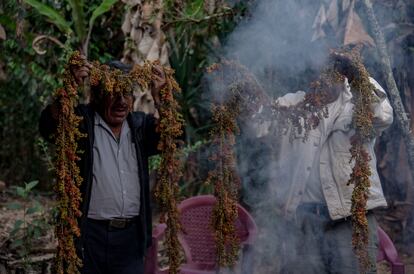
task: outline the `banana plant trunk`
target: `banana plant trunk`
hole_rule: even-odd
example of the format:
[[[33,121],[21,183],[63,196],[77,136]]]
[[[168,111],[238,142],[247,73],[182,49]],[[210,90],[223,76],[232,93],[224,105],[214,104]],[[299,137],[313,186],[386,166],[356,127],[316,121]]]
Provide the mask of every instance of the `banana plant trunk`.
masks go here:
[[[144,1],[142,0],[122,0],[128,7],[122,27],[122,30],[126,37],[123,55],[122,62],[129,64],[138,64],[142,65],[145,61],[154,61],[159,60],[160,64],[164,66],[169,66],[169,46],[166,37],[161,28],[163,15],[163,0]],[[153,99],[149,89],[139,89],[134,92],[135,99],[134,110],[139,110],[147,113],[158,114],[155,108]]]

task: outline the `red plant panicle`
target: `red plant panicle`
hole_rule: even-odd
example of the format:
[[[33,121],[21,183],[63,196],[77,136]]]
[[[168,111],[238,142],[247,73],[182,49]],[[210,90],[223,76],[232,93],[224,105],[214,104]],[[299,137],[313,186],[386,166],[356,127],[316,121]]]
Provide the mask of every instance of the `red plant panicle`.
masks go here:
[[[182,134],[183,119],[179,111],[179,106],[173,94],[181,92],[177,83],[173,77],[173,70],[165,67],[164,71],[166,75],[167,82],[164,88],[162,88],[160,95],[160,107],[158,108],[160,116],[160,120],[156,129],[160,134],[160,140],[157,148],[161,151],[161,162],[158,171],[158,181],[156,186],[155,195],[159,204],[162,215],[159,221],[167,223],[166,236],[167,253],[169,260],[169,273],[179,273],[180,259],[179,253],[180,245],[177,235],[181,229],[181,225],[179,221],[179,213],[177,207],[177,202],[179,190],[178,182],[181,176],[180,167],[180,163],[177,152],[178,146],[178,139]],[[146,79],[141,76],[140,79]]]
[[[333,52],[336,56],[339,54],[345,58],[350,65],[351,77],[351,91],[353,95],[353,102],[354,106],[353,113],[352,127],[356,132],[351,138],[351,146],[350,150],[351,156],[350,163],[354,160],[354,165],[347,185],[354,185],[351,201],[351,208],[353,232],[352,242],[355,253],[358,258],[360,271],[362,273],[366,273],[370,267],[373,258],[370,258],[367,250],[369,241],[369,234],[368,223],[366,215],[366,209],[369,192],[371,171],[370,164],[371,159],[367,150],[366,144],[372,141],[375,136],[375,132],[373,124],[373,119],[374,115],[371,106],[376,100],[372,92],[374,88],[370,81],[368,72],[363,64],[358,48],[354,50],[350,51]]]
[[[80,174],[79,168],[76,163],[79,159],[77,141],[86,135],[79,132],[78,126],[82,119],[74,113],[74,109],[78,99],[76,82],[70,70],[70,65],[82,65],[84,61],[81,58],[79,52],[75,52],[70,58],[63,76],[64,87],[57,90],[54,95],[55,99],[59,104],[60,108],[58,115],[58,123],[56,137],[56,160],[55,164],[57,176],[57,182],[55,188],[59,202],[57,220],[55,231],[58,241],[56,257],[55,271],[60,274],[67,273],[79,273],[78,269],[81,265],[81,260],[77,256],[73,238],[80,236],[77,220],[81,215],[79,208],[81,200],[79,187],[82,181]]]
[[[237,123],[237,118],[240,112],[240,100],[236,97],[232,97],[226,104],[212,105],[213,120],[215,125],[211,132],[215,152],[211,155],[210,160],[215,162],[215,168],[209,174],[207,181],[214,184],[214,194],[217,200],[213,210],[211,223],[215,233],[217,259],[220,266],[234,266],[237,259],[240,246],[239,240],[236,234],[235,223],[238,217],[237,205],[238,201],[238,191],[240,187],[240,180],[237,174],[234,148],[235,142],[235,136],[239,131]]]

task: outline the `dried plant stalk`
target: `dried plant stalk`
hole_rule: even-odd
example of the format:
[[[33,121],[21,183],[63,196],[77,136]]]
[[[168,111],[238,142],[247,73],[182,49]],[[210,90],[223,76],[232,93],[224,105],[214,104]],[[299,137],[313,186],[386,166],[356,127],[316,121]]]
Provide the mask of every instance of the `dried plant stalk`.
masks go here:
[[[374,114],[371,107],[376,99],[373,94],[374,86],[370,83],[369,74],[362,62],[358,47],[356,50],[340,52],[350,63],[348,67],[352,69],[351,74],[353,78],[350,84],[353,97],[352,99],[354,104],[352,126],[356,133],[350,138],[351,146],[350,150],[351,156],[350,162],[355,161],[348,183],[354,185],[351,201],[351,207],[353,234],[352,242],[355,253],[358,258],[361,273],[366,273],[371,264],[367,248],[368,248],[369,238],[368,221],[366,215],[366,209],[369,192],[369,188],[371,184],[370,178],[371,174],[370,163],[371,158],[364,145],[370,142],[375,136],[373,121]]]
[[[161,136],[159,141],[158,148],[161,152],[161,163],[158,172],[158,180],[156,188],[155,195],[160,206],[161,211],[166,216],[162,216],[161,221],[167,223],[166,235],[167,253],[169,260],[169,273],[179,273],[180,259],[179,253],[180,245],[177,235],[181,229],[181,225],[179,221],[179,213],[177,209],[177,202],[179,190],[178,182],[181,176],[180,167],[180,163],[177,153],[177,140],[182,134],[183,119],[180,113],[178,104],[174,97],[174,93],[180,92],[180,89],[173,77],[173,69],[165,69],[167,80],[167,85],[161,91],[160,97],[161,101],[161,105],[159,109],[160,119],[157,129]]]
[[[79,52],[75,52],[70,58],[63,75],[64,81],[64,87],[57,90],[54,95],[56,101],[59,102],[60,110],[58,114],[58,125],[56,135],[56,159],[55,164],[57,176],[57,182],[54,189],[57,195],[58,202],[58,212],[55,232],[58,242],[55,263],[55,271],[60,274],[67,273],[79,273],[78,269],[82,264],[80,259],[77,255],[74,243],[74,238],[80,236],[80,231],[78,225],[77,220],[81,215],[79,208],[81,200],[81,196],[79,188],[82,181],[80,174],[79,168],[76,163],[80,159],[78,153],[77,140],[85,135],[80,133],[78,127],[82,118],[74,114],[74,108],[78,101],[77,86],[74,78],[69,69],[69,65],[80,65],[83,61],[80,57]]]
[[[237,260],[240,247],[239,239],[236,234],[235,223],[238,217],[237,202],[238,204],[238,192],[240,185],[240,180],[237,174],[236,169],[234,150],[235,140],[235,135],[238,134],[237,118],[240,108],[238,99],[234,98],[225,104],[215,105],[212,106],[213,119],[215,125],[211,132],[211,136],[215,150],[210,159],[215,162],[215,168],[209,172],[208,182],[214,182],[214,194],[217,200],[213,210],[211,222],[215,232],[217,260],[220,266],[234,266]]]

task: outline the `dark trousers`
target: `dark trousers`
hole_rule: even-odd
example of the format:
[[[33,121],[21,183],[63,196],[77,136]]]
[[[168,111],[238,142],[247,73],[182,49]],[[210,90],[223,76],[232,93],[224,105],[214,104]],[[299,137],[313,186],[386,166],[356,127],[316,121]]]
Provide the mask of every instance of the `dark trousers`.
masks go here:
[[[352,244],[352,225],[350,219],[336,221],[331,221],[329,215],[327,207],[323,205],[318,207],[312,206],[300,206],[297,211],[296,222],[296,227],[291,229],[296,231],[295,235],[296,241],[294,251],[285,260],[284,267],[281,273],[286,274],[306,273],[309,274],[337,274],[360,273],[358,265],[358,261],[353,251]],[[367,273],[376,273],[376,260],[378,239],[377,236],[377,225],[375,217],[371,212],[367,214],[369,230],[369,238],[368,251],[370,258],[371,266]]]
[[[143,253],[140,243],[137,226],[137,222],[133,222],[123,229],[111,227],[103,222],[96,221],[88,219],[83,235],[83,266],[81,272],[83,274],[140,274],[144,273],[143,260]]]

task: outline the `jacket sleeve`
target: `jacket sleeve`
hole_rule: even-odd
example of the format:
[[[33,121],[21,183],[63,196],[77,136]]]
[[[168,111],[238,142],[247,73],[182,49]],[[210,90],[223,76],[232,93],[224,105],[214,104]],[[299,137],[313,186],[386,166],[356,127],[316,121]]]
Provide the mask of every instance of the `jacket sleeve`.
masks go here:
[[[263,111],[263,107],[260,107],[258,112],[255,114],[253,114],[250,120],[254,122],[249,123],[250,129],[253,132],[255,132],[255,137],[258,138],[264,137],[270,134],[270,129],[272,125],[275,121],[267,120],[264,121],[260,120],[260,121],[255,118]],[[305,97],[305,92],[303,91],[298,91],[294,93],[288,93],[283,96],[278,98],[275,102],[280,106],[287,107],[293,106],[301,102]]]
[[[54,141],[54,136],[56,132],[57,128],[57,121],[53,118],[52,113],[52,105],[48,105],[42,112],[39,121],[39,131],[42,137],[49,142],[53,143]]]
[[[388,99],[387,95],[385,91],[375,79],[369,78],[374,87],[373,94],[376,99],[376,103],[375,101],[372,106],[372,110],[374,114],[373,120],[373,124],[377,134],[378,135],[392,124],[393,120],[393,109]]]
[[[145,133],[145,144],[147,149],[148,155],[149,156],[151,156],[159,153],[158,146],[158,145],[160,138],[160,134],[156,131],[157,125],[158,120],[151,114],[146,114],[145,117],[145,129],[144,127]]]

